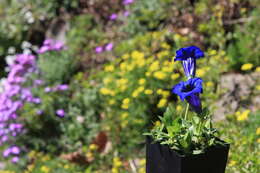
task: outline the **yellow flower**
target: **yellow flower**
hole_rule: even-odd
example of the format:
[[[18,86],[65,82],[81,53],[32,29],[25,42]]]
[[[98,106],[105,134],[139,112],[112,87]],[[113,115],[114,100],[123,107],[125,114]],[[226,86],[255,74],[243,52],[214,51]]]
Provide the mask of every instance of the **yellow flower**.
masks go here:
[[[120,65],[120,69],[122,70],[126,70],[127,68],[127,64],[124,62],[123,61]]]
[[[114,67],[113,65],[109,65],[105,67],[105,71],[108,72],[113,72],[115,68]]]
[[[89,151],[89,152],[86,153],[86,157],[89,159],[92,159],[93,157],[93,153]]]
[[[161,122],[160,121],[156,121],[154,124],[155,127],[157,127],[161,125]]]
[[[151,76],[151,72],[147,72],[146,71],[145,76],[150,77]]]
[[[138,83],[140,84],[138,85],[142,85],[146,83],[146,80],[144,78],[140,78],[142,79],[139,79]]]
[[[167,99],[163,98],[162,98],[157,105],[158,109],[159,108],[165,107],[167,103]]]
[[[112,171],[112,173],[119,173],[119,172],[118,168],[114,168],[113,166]]]
[[[256,88],[259,92],[260,90],[260,85],[257,85]]]
[[[45,173],[49,173],[50,169],[46,166],[42,166],[40,170]]]
[[[147,89],[143,92],[148,95],[149,95],[153,94],[153,90],[149,89]]]
[[[210,50],[209,53],[210,56],[218,54],[217,53],[217,51],[215,50]]]
[[[258,129],[257,127],[256,134],[256,135],[260,135],[260,126]]]
[[[129,107],[129,105],[122,105],[121,108],[124,109],[128,109]]]
[[[160,71],[156,71],[153,76],[158,79],[163,80],[161,79],[165,79],[166,75],[164,72]]]
[[[169,55],[169,52],[167,51],[162,51],[157,54],[157,55],[159,59],[160,59]]]
[[[64,169],[69,169],[70,166],[67,164],[65,166],[64,164]]]
[[[182,110],[182,106],[178,105],[176,108],[177,111],[181,111]]]
[[[159,95],[162,94],[163,90],[161,89],[159,89],[155,92]]]
[[[119,86],[120,91],[122,91],[122,92],[126,90],[127,89],[127,85],[124,84],[124,85]]]
[[[125,98],[123,101],[123,103],[121,107],[123,109],[128,109],[129,107],[130,99],[129,98]]]
[[[258,66],[255,71],[258,72],[260,72],[260,66]]]
[[[140,165],[143,166],[145,166],[146,162],[146,159],[141,159],[140,161]]]
[[[122,166],[122,160],[121,162],[120,158],[116,157],[114,158],[113,159],[113,165],[114,167],[118,167]]]
[[[203,69],[199,69],[196,71],[196,75],[199,77],[203,77],[205,75],[206,71]]]
[[[154,62],[150,65],[149,70],[151,72],[155,71],[159,69],[159,61],[156,61]]]
[[[237,162],[233,160],[232,159],[229,163],[230,168],[231,167],[235,165],[236,165]]]
[[[107,85],[108,84],[113,80],[110,78],[104,78],[103,81],[103,83]]]
[[[180,77],[180,74],[178,73],[174,74],[172,74],[171,77],[172,80],[175,80]]]
[[[127,118],[129,115],[130,114],[126,112],[121,114],[121,119],[123,119],[123,120]]]
[[[97,149],[99,147],[95,144],[91,144],[89,147],[90,150],[93,151]]]
[[[175,39],[173,40],[179,41],[180,40],[182,36],[179,34],[174,34],[173,38]]]
[[[245,110],[245,111],[239,114],[238,113],[237,120],[238,121],[244,121],[248,119],[248,116],[250,112],[250,110]]]
[[[211,87],[215,84],[214,83],[210,81],[206,83],[206,87]]]
[[[139,169],[138,172],[139,173],[146,173],[146,171],[144,167],[143,167]]]
[[[101,88],[100,91],[101,94],[106,95],[110,95],[111,93],[111,91],[107,88]]]
[[[164,42],[165,43],[162,43],[161,47],[165,49],[170,49],[170,45],[168,45],[168,44]]]
[[[162,70],[164,72],[172,72],[173,68],[174,67],[165,66],[167,67],[163,67]]]
[[[138,92],[140,93],[144,91],[144,87],[143,86],[139,86],[141,87],[137,88]]]
[[[260,138],[258,138],[257,141],[257,143],[260,143]]]
[[[134,90],[133,94],[132,92],[132,97],[136,98],[139,94],[139,91],[138,90]]]
[[[141,52],[137,51],[133,51],[131,55],[133,59],[139,60],[140,59],[144,58],[144,54]]]
[[[114,105],[115,104],[115,100],[114,99],[110,99],[112,100],[109,100],[109,105]]]
[[[241,68],[241,70],[246,71],[251,70],[253,68],[253,64],[247,63],[245,64],[243,64]]]
[[[170,92],[168,91],[162,91],[161,95],[165,98],[168,98],[166,97],[170,96]]]
[[[122,78],[117,81],[118,83],[118,85],[123,85],[128,83],[128,79],[124,78]]]
[[[135,67],[135,65],[133,64],[129,64],[127,67],[127,71],[132,71]]]

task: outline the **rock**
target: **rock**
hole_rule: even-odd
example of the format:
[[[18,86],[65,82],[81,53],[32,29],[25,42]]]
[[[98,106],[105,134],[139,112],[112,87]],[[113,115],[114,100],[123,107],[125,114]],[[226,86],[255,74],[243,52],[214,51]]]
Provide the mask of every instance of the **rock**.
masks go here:
[[[232,114],[237,111],[240,107],[244,107],[249,109],[253,111],[257,110],[260,104],[260,97],[259,95],[252,98],[252,96],[253,90],[255,86],[259,81],[260,77],[260,73],[258,72],[253,72],[255,73],[247,74],[231,73],[222,75],[220,81],[220,83],[219,88],[220,86],[220,91],[224,93],[222,95],[220,98],[216,103],[215,105],[216,109],[213,115],[213,120],[216,121],[223,120],[227,114]]]

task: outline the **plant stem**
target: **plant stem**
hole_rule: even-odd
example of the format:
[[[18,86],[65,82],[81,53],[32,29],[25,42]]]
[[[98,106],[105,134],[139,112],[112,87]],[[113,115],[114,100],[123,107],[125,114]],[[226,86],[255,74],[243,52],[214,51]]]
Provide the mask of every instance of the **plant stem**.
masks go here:
[[[187,116],[189,108],[189,104],[188,102],[186,107],[184,119],[185,121],[187,118]]]

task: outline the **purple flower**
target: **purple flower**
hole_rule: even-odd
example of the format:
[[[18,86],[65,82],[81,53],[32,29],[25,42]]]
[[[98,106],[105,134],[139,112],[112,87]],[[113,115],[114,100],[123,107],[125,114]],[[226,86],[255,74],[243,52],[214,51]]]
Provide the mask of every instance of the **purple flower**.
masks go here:
[[[181,82],[173,87],[172,91],[173,93],[178,95],[183,102],[186,98],[186,100],[191,106],[193,110],[197,113],[201,113],[202,109],[201,102],[199,96],[199,94],[203,92],[202,83],[203,82],[202,79],[198,78],[192,78],[187,81],[183,82]]]
[[[35,85],[42,85],[43,84],[43,80],[37,79],[34,81]]]
[[[64,43],[60,41],[56,40],[48,39],[46,40],[45,40],[42,47],[40,47],[40,48],[37,52],[38,54],[42,54],[48,51],[58,51],[63,49],[64,47]]]
[[[11,153],[11,152],[10,148],[7,148],[3,153],[3,157],[5,157],[5,158],[9,156]]]
[[[108,43],[105,47],[106,52],[107,51],[111,51],[113,48],[113,43]]]
[[[65,112],[63,109],[58,109],[56,112],[57,116],[61,117],[62,119],[64,117],[66,113]]]
[[[15,146],[14,146],[10,148],[11,152],[10,150],[11,153],[16,155],[20,154],[20,150],[19,147]]]
[[[99,46],[95,48],[95,52],[98,53],[102,53],[103,51],[103,47],[101,46]]]
[[[57,51],[62,49],[64,46],[64,44],[62,42],[58,41],[52,46],[52,50],[57,50]]]
[[[66,84],[62,84],[57,86],[57,90],[62,91],[68,90],[69,86]]]
[[[50,50],[50,47],[49,46],[45,46],[45,45],[41,47],[37,52],[38,54],[42,54]]]
[[[13,163],[17,163],[19,161],[19,157],[16,156],[12,158],[11,161]]]
[[[123,4],[126,5],[128,5],[134,2],[134,0],[123,0]]]
[[[126,11],[122,14],[126,17],[128,17],[130,14],[130,12],[128,11]]]
[[[45,45],[51,45],[53,42],[53,40],[51,39],[47,39],[42,43]]]
[[[38,115],[42,115],[43,111],[44,110],[37,110],[36,113]]]
[[[34,98],[33,97],[32,102],[36,104],[40,104],[41,103],[41,99],[39,98]]]
[[[194,77],[196,72],[196,59],[198,59],[202,57],[204,57],[204,53],[198,47],[194,46],[190,46],[188,47],[182,48],[176,51],[176,56],[174,60],[175,61],[182,61],[182,64],[184,69],[185,75],[189,78]]]
[[[109,19],[112,20],[116,20],[118,17],[118,15],[114,13],[110,15]]]
[[[44,89],[45,93],[51,92],[53,90],[49,87],[47,87]]]

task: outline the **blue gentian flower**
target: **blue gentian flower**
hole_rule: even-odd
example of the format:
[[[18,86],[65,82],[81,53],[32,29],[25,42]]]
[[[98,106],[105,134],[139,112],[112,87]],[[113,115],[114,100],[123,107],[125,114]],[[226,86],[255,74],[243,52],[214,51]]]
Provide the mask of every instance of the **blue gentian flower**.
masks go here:
[[[186,100],[190,105],[195,112],[197,113],[201,113],[202,109],[201,103],[200,99],[199,94],[203,92],[203,89],[202,84],[203,80],[199,78],[192,78],[187,81],[178,83],[178,84],[173,87],[172,91],[173,93],[178,95],[183,102],[186,98]]]
[[[199,50],[201,49],[195,46],[190,46],[188,47],[182,48],[176,51],[176,56],[174,60],[175,61],[182,61],[183,66],[185,74],[188,78],[194,77],[196,72],[196,59],[198,59],[202,57],[204,57],[204,55],[203,51]]]

